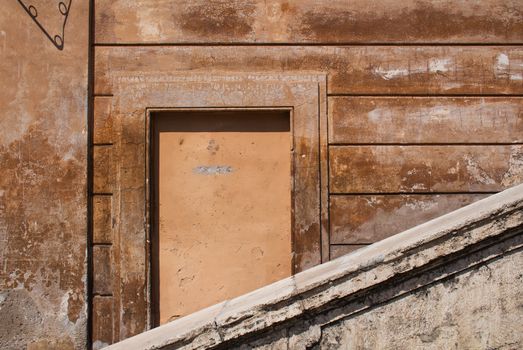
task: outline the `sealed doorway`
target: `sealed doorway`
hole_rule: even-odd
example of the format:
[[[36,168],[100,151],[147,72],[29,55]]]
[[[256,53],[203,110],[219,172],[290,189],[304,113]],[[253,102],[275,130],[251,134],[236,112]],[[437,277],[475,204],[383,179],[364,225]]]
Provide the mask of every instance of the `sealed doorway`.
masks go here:
[[[154,317],[156,325],[164,323],[227,299],[232,298],[291,275],[293,263],[292,221],[292,149],[291,114],[289,109],[243,110],[230,109],[226,110],[168,110],[151,113],[151,122],[152,242],[152,289]]]

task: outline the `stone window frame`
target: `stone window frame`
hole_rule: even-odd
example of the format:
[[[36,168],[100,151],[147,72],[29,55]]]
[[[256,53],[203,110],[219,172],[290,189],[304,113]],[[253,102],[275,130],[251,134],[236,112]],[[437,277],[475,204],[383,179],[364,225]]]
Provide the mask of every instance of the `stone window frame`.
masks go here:
[[[292,228],[294,257],[293,272],[299,272],[328,260],[329,244],[328,229],[327,102],[326,77],[324,73],[308,72],[278,74],[258,73],[198,73],[187,74],[118,74],[113,77],[114,89],[111,112],[114,123],[114,174],[113,210],[114,234],[112,279],[114,288],[114,337],[121,340],[154,327],[150,258],[151,245],[150,190],[150,114],[162,110],[287,109],[291,112],[293,147],[293,181]]]

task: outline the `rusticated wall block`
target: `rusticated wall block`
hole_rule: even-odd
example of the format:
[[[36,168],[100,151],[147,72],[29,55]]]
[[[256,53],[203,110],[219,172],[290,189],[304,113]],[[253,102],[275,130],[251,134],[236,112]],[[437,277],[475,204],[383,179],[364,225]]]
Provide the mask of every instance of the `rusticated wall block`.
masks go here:
[[[93,198],[93,243],[98,244],[102,243],[103,244],[112,243],[113,239],[112,224],[112,195],[95,195]]]
[[[344,97],[329,97],[329,135],[331,143],[370,144],[390,143],[407,144],[417,143],[424,144],[436,143],[440,144],[459,143],[519,143],[523,141],[523,98],[517,97],[508,98],[492,97],[419,97],[406,96],[394,97],[390,96],[378,97]]]
[[[330,256],[331,260],[353,252],[359,249],[363,248],[367,246],[366,244],[348,244],[338,245],[334,244],[330,246]]]
[[[425,195],[343,195],[331,196],[330,216],[331,244],[360,244],[373,243],[430,220],[486,197],[489,194],[442,194],[436,195],[429,194]]]
[[[103,246],[97,245],[93,247],[93,293],[101,295],[112,295],[113,290],[112,281],[112,264],[111,253],[112,247],[104,245]]]
[[[109,296],[96,296],[93,298],[92,319],[92,329],[93,349],[95,350],[100,349],[112,343],[113,339],[113,297]]]
[[[93,144],[106,144],[113,143],[113,119],[111,115],[111,108],[112,98],[103,96],[101,97],[96,97],[94,101]]]
[[[93,193],[113,193],[115,178],[113,150],[112,146],[103,145],[105,146],[93,146]]]
[[[488,192],[499,191],[523,182],[523,171],[520,165],[523,158],[523,147],[519,145],[451,145],[445,146],[330,146],[330,187],[331,193],[432,192]]]

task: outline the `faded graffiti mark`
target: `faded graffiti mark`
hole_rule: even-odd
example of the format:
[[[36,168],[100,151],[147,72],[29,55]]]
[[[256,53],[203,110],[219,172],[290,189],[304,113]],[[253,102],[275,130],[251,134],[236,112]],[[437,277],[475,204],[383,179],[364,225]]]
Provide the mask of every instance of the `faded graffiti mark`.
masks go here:
[[[194,167],[193,172],[197,174],[208,175],[220,174],[224,174],[233,172],[233,170],[231,166],[199,166],[195,168]]]
[[[24,9],[37,25],[40,29],[55,46],[58,50],[63,50],[64,44],[65,28],[71,5],[72,1],[73,0],[69,0],[67,5],[63,0],[58,3],[58,10],[63,17],[62,32],[53,36],[48,31],[41,23],[38,19],[38,11],[36,7],[32,5],[27,5],[21,0],[17,0],[18,2]]]

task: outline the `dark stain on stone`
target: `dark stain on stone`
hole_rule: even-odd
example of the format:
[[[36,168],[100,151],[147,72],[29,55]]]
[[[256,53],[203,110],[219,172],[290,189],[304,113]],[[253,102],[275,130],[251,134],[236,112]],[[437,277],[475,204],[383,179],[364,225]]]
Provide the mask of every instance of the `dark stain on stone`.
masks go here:
[[[295,267],[295,273],[303,271],[320,263],[318,259],[319,255],[318,253],[321,248],[321,243],[319,239],[319,234],[320,227],[318,223],[313,223],[305,229],[301,229],[295,233],[294,242],[294,249],[295,259],[294,263]],[[315,260],[311,260],[312,257]]]
[[[0,165],[3,175],[0,179],[0,188],[4,189],[1,217],[5,220],[7,234],[5,252],[0,258],[0,285],[4,288],[21,288],[30,291],[38,287],[42,292],[58,289],[65,294],[69,293],[68,308],[69,321],[76,322],[80,316],[84,305],[84,285],[82,281],[85,272],[84,259],[86,242],[82,233],[77,231],[85,219],[80,210],[85,205],[84,190],[85,183],[80,175],[85,173],[82,161],[82,156],[74,153],[66,160],[59,155],[64,153],[58,145],[52,145],[45,133],[45,128],[37,123],[31,126],[21,139],[15,141],[7,146],[0,146]]]
[[[468,16],[458,13],[453,13],[451,9],[447,10],[438,9],[424,2],[410,11],[406,10],[392,14],[385,14],[381,16],[375,14],[352,11],[340,11],[329,8],[321,8],[306,12],[299,22],[299,30],[305,37],[322,41],[332,42],[334,38],[342,39],[348,36],[353,42],[393,41],[397,42],[422,41],[452,41],[455,37],[464,36],[478,36],[478,32],[485,36],[494,36],[506,40],[517,39],[523,37],[523,14],[521,10],[507,5],[496,7],[498,15],[478,16]],[[340,35],[340,33],[351,33],[346,35]]]
[[[215,155],[217,151],[218,152],[220,148],[216,141],[213,139],[211,139],[208,144],[207,149],[208,150],[209,150],[212,155]]]
[[[127,287],[122,292],[121,298],[123,303],[130,303],[134,304],[133,307],[123,308],[123,313],[121,316],[121,322],[120,337],[123,339],[140,333],[145,331],[147,326],[147,304],[145,290],[145,285],[144,276],[138,275],[132,275],[125,278],[123,284]]]
[[[188,5],[176,20],[181,22],[181,27],[183,31],[209,38],[227,38],[231,36],[240,37],[246,36],[253,32],[252,26],[254,21],[255,4],[238,1],[216,1],[203,4],[193,5]]]

